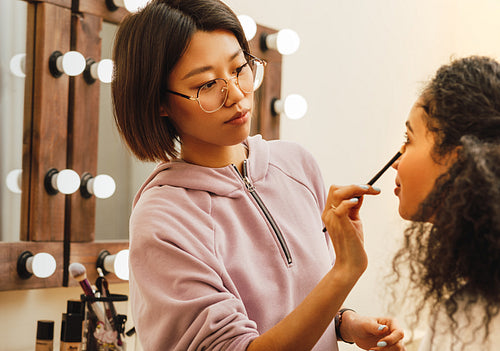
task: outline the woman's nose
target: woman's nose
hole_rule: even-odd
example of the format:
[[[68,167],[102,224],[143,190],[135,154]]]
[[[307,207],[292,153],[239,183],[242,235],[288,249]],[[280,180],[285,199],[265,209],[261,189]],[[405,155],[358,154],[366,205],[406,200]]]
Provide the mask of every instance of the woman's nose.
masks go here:
[[[228,94],[226,101],[226,106],[232,106],[233,104],[238,102],[245,97],[245,93],[241,90],[237,82],[237,79],[238,78],[234,77],[230,79],[229,80],[227,84]]]
[[[393,168],[397,170],[401,159],[404,156],[402,155],[390,166]]]

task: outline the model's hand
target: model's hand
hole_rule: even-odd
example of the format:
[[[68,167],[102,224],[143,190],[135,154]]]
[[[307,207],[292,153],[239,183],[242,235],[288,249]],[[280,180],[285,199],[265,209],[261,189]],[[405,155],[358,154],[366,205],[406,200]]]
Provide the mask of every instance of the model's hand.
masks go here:
[[[331,239],[334,247],[336,256],[335,265],[337,269],[359,276],[363,273],[367,266],[367,257],[364,247],[364,241],[362,225],[359,215],[359,210],[363,201],[363,195],[369,194],[373,195],[381,193],[380,191],[369,186],[361,185],[340,186],[331,185],[326,204],[322,217]]]
[[[391,318],[378,318],[361,316],[351,311],[344,312],[341,327],[341,334],[345,341],[354,341],[357,346],[364,350],[391,351],[402,351],[406,350],[403,344],[404,333],[395,320]]]

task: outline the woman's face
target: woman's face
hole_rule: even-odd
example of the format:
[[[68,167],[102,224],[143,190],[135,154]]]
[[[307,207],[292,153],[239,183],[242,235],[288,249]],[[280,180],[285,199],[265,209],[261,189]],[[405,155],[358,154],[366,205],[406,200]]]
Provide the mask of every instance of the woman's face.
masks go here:
[[[433,188],[437,178],[448,170],[451,158],[447,157],[439,161],[439,163],[435,162],[431,154],[435,142],[434,135],[427,127],[426,121],[427,115],[418,100],[413,106],[410,112],[409,117],[406,123],[407,131],[407,136],[402,156],[392,166],[397,170],[395,194],[399,199],[399,213],[402,218],[409,220],[413,219],[421,203],[429,194]]]
[[[198,31],[193,36],[185,52],[176,65],[170,75],[168,83],[169,89],[195,98],[199,87],[216,78],[222,78],[228,81],[228,95],[225,104],[218,111],[211,113],[204,112],[196,102],[173,94],[169,94],[168,106],[164,108],[165,115],[172,119],[180,135],[184,152],[203,154],[210,152],[218,152],[222,148],[240,143],[249,135],[250,129],[251,113],[253,102],[253,93],[245,93],[239,89],[235,79],[228,79],[236,75],[236,69],[245,64],[246,60],[243,52],[236,38],[232,33],[225,31],[216,31],[210,32]]]

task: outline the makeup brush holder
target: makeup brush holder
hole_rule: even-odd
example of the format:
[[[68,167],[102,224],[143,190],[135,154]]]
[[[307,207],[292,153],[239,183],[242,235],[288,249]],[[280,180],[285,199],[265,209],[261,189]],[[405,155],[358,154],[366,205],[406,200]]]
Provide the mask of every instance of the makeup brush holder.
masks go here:
[[[83,326],[82,341],[82,351],[125,351],[126,347],[124,339],[124,335],[125,323],[127,319],[127,315],[116,314],[114,307],[114,303],[128,301],[128,295],[112,294],[108,297],[92,297],[81,294],[81,299],[85,306],[85,310]]]

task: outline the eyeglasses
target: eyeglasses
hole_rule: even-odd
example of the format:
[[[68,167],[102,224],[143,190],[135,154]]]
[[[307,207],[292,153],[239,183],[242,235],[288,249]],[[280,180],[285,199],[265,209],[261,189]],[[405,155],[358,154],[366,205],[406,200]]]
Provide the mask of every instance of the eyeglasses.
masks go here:
[[[227,80],[222,78],[217,78],[210,81],[199,87],[196,96],[190,96],[170,90],[165,90],[169,93],[174,94],[193,101],[197,101],[200,107],[204,112],[211,113],[218,111],[226,102],[228,94],[228,87],[229,81],[235,78],[238,88],[245,93],[251,93],[259,88],[262,83],[264,75],[264,69],[267,62],[248,53],[244,54],[251,58],[244,64],[236,69],[236,75],[231,77]]]

